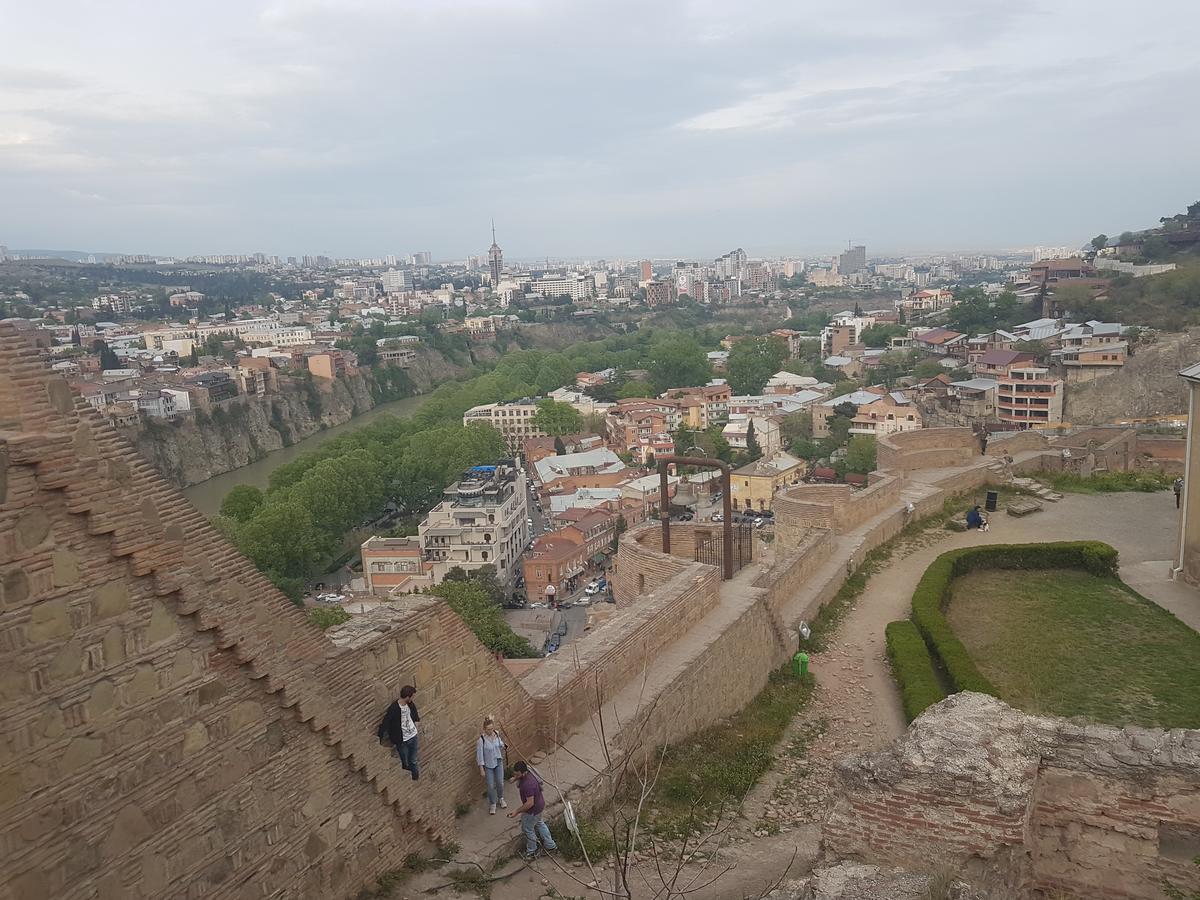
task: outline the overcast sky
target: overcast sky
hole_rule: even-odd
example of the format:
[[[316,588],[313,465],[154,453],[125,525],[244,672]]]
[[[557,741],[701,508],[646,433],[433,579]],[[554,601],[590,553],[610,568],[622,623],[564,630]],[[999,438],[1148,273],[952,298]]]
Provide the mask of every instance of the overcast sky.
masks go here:
[[[440,260],[486,251],[492,215],[507,256],[711,256],[740,245],[752,255],[833,252],[853,238],[873,252],[1079,244],[1098,232],[1144,227],[1200,198],[1200,1],[1158,0],[1142,3],[1059,0],[636,0],[208,0],[203,3],[0,1],[0,243],[21,247],[186,254],[232,252],[369,256],[429,249]]]

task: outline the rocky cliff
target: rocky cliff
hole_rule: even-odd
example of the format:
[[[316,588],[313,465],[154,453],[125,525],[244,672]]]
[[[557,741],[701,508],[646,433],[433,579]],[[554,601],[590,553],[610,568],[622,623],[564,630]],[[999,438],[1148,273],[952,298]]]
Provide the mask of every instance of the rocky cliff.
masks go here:
[[[1200,360],[1200,328],[1183,333],[1161,333],[1155,336],[1153,343],[1137,347],[1136,353],[1119,372],[1082,385],[1069,385],[1066,392],[1064,418],[1072,423],[1097,424],[1132,418],[1150,418],[1186,412],[1186,389],[1177,372]]]
[[[334,380],[297,378],[280,378],[280,392],[263,398],[243,398],[225,408],[183,418],[173,423],[158,423],[151,419],[126,433],[140,454],[176,486],[185,487],[246,465],[328,427],[340,425],[375,406],[373,377],[367,372]]]

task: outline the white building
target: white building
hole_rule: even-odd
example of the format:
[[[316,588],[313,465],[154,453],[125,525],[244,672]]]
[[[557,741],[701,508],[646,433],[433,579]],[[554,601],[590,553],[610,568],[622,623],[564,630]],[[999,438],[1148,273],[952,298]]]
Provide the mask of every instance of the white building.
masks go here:
[[[520,401],[479,405],[466,411],[463,417],[464,426],[481,422],[494,428],[502,434],[511,452],[519,452],[525,440],[532,437],[542,437],[546,435],[540,429],[533,425],[532,420],[537,412],[537,400],[528,398]]]
[[[442,501],[429,512],[418,528],[418,537],[425,560],[432,564],[432,578],[440,583],[451,568],[458,566],[469,572],[487,565],[493,565],[501,582],[508,582],[517,570],[519,559],[531,540],[528,518],[526,478],[522,472],[507,461],[493,465],[477,466],[463,473],[462,477],[444,490]]]
[[[383,287],[385,293],[389,294],[400,293],[408,289],[410,285],[408,273],[402,270],[391,269],[381,274],[381,280]]]

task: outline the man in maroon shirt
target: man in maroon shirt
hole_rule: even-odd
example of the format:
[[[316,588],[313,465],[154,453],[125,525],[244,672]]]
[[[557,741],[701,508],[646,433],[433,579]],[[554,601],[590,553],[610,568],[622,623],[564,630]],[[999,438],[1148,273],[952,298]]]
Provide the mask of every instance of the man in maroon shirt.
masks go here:
[[[526,839],[525,859],[533,859],[537,854],[539,837],[544,848],[548,851],[556,851],[557,847],[542,816],[545,805],[541,782],[524,761],[519,761],[513,765],[514,776],[517,781],[519,793],[522,802],[521,806],[508,814],[509,819],[521,814],[521,827]]]

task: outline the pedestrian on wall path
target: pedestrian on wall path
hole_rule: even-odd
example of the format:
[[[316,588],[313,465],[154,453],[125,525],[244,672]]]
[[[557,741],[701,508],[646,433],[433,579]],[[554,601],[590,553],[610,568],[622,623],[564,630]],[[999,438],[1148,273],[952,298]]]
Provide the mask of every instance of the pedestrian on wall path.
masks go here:
[[[418,748],[418,733],[417,724],[420,718],[414,699],[416,688],[410,685],[405,685],[400,689],[399,699],[390,704],[378,729],[378,735],[381,740],[389,740],[397,750],[403,769],[411,774],[412,780],[419,780]]]
[[[526,840],[525,858],[530,860],[537,855],[539,838],[543,847],[548,851],[556,850],[557,846],[552,837],[549,830],[542,817],[545,806],[541,782],[535,773],[530,770],[526,762],[519,761],[513,766],[514,776],[518,783],[518,788],[522,803],[520,807],[508,814],[508,819],[521,815],[521,827]]]
[[[1184,479],[1181,477],[1177,477],[1173,483],[1173,490],[1176,502],[1177,509],[1179,509],[1181,505],[1181,496],[1184,485]]]
[[[489,814],[495,814],[498,805],[502,808],[507,808],[507,803],[504,797],[504,762],[506,745],[496,725],[494,717],[490,715],[484,718],[482,730],[476,743],[476,758],[481,774],[485,780],[489,805]]]

